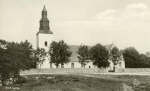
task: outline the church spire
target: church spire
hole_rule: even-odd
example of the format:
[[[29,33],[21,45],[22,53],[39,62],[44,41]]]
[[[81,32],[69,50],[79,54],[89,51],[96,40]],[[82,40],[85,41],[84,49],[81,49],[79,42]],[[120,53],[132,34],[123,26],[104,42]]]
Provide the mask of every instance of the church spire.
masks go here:
[[[45,5],[44,6],[43,11],[47,11]]]
[[[47,17],[47,11],[45,5],[44,6],[42,12],[42,17],[40,21],[40,24],[39,33],[52,34],[52,30],[51,32],[49,25],[49,21]]]

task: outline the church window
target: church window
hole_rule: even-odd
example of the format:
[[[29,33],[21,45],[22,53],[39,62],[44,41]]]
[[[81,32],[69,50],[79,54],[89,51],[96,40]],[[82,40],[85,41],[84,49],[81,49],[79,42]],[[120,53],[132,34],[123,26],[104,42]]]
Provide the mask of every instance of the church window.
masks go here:
[[[45,41],[45,46],[47,46],[47,41]]]

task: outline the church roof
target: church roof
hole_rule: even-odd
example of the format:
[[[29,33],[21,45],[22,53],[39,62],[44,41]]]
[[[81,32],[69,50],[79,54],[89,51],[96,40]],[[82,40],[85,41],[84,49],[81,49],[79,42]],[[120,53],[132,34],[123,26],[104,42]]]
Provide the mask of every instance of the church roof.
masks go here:
[[[73,62],[78,62],[79,61],[78,57],[78,53],[77,52],[80,46],[81,45],[69,45],[70,50],[72,53],[71,58],[70,56],[70,61]],[[89,46],[88,46],[89,48],[91,47]]]
[[[78,53],[77,52],[80,46],[81,45],[69,45],[70,50],[72,53],[71,58],[70,56],[70,61],[73,62],[78,62],[79,61],[78,57]],[[110,45],[105,45],[105,46],[108,51],[112,50],[112,48],[116,45],[112,44],[108,44]],[[91,48],[91,46],[88,46],[88,48]]]
[[[53,34],[53,32],[49,30],[48,31],[46,30],[41,30],[37,33],[49,34]]]
[[[49,19],[47,17],[47,11],[45,5],[44,5],[41,16],[42,16],[40,22],[39,32],[38,33],[50,34],[54,34],[53,33],[50,28],[49,23]]]
[[[71,45],[69,46],[71,53],[72,51],[72,54],[70,58],[70,61],[73,62],[78,62],[79,61],[78,58],[78,53],[77,53],[79,46],[77,45]]]

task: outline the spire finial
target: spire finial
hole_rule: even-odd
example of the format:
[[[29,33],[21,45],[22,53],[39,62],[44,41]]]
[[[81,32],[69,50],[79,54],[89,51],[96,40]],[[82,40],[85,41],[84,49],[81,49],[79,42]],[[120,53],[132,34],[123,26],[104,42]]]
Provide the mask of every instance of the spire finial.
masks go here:
[[[45,0],[43,0],[43,6],[44,4],[43,11],[46,11],[46,7],[45,3],[46,5]]]
[[[43,11],[47,11],[46,8],[46,6],[44,4]]]

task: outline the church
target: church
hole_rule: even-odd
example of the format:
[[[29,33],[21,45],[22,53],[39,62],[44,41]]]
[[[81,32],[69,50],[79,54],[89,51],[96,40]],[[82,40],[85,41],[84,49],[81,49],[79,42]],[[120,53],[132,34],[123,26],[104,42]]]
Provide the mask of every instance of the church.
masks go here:
[[[36,44],[37,48],[43,48],[47,51],[49,50],[51,42],[56,40],[55,39],[56,36],[54,36],[54,32],[52,32],[51,28],[50,30],[49,21],[47,15],[47,11],[45,6],[44,5],[41,16],[43,17],[41,18],[39,26],[39,30],[36,35]],[[71,62],[64,64],[63,68],[73,68],[71,69],[79,68],[83,68],[83,66],[80,64],[77,56],[79,55],[77,53],[79,46],[69,46],[70,48],[71,53],[72,51],[72,56],[70,57],[70,61]],[[42,63],[37,65],[37,68],[40,69],[47,69],[56,68],[56,66],[54,64],[50,63],[50,56],[48,56],[44,59],[46,60]],[[123,70],[125,69],[125,63],[122,55],[121,58],[119,62],[116,66],[116,68]],[[97,67],[93,65],[93,64],[91,60],[88,60],[88,62],[84,67],[86,69],[96,69]],[[110,67],[109,65],[108,70],[112,70],[114,66],[113,62],[111,60],[107,60],[110,62]],[[115,46],[112,44],[110,45],[106,45],[106,47],[108,50],[109,51]],[[61,66],[58,67],[61,68]]]

